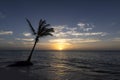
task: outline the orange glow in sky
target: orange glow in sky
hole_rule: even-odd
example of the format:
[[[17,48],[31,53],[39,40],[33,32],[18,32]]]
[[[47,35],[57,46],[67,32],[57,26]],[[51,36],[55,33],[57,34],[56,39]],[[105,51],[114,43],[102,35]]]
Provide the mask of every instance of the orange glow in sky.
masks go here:
[[[70,45],[67,44],[69,43],[55,43],[54,42],[53,47],[55,50],[61,50],[59,51],[64,50],[65,50],[69,49]]]
[[[63,43],[55,43],[54,45],[54,49],[57,50],[64,50],[66,47],[67,46]]]

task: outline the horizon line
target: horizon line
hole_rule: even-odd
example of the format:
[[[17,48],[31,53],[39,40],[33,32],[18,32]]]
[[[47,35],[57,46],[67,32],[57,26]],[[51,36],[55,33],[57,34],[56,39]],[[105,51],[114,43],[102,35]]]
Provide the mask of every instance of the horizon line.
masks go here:
[[[60,52],[65,51],[120,51],[120,50],[111,50],[105,49],[107,50],[34,50],[37,51],[62,51]],[[10,50],[12,49],[8,50],[0,50],[1,51],[30,51],[32,50],[28,50],[26,49],[27,50],[22,49]]]

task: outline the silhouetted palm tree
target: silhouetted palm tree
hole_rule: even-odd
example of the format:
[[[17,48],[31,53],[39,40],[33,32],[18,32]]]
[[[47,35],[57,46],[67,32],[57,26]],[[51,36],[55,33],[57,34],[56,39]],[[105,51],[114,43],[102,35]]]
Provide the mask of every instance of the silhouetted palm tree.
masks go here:
[[[33,65],[31,61],[30,61],[35,47],[37,42],[38,42],[40,37],[48,36],[48,35],[52,36],[51,32],[54,32],[54,29],[53,28],[49,28],[50,24],[46,24],[46,21],[41,19],[39,23],[38,29],[36,32],[35,30],[32,26],[29,20],[27,18],[26,20],[28,23],[33,34],[34,35],[36,36],[34,45],[27,60],[25,61],[18,61],[12,64],[8,65],[8,67],[16,67],[29,66]]]
[[[28,19],[25,20],[28,22],[28,23],[33,34],[34,35],[36,36],[35,40],[34,45],[27,60],[27,62],[30,62],[33,52],[37,42],[38,42],[40,37],[48,36],[48,35],[52,36],[51,32],[54,32],[54,28],[49,28],[50,24],[47,24],[46,21],[41,19],[39,22],[38,30],[36,32],[32,25]]]

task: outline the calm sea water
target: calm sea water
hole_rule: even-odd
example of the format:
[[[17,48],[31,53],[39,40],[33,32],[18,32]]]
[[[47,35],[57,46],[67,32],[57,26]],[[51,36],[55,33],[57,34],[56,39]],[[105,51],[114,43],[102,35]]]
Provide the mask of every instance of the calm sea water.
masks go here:
[[[18,69],[22,72],[26,72],[29,73],[27,74],[36,78],[36,80],[120,80],[120,52],[118,51],[35,51],[32,58],[32,62],[35,64],[33,66],[29,67],[15,68]],[[9,64],[13,63],[15,61],[26,60],[29,54],[29,51],[1,51],[0,54],[0,67],[5,67]]]

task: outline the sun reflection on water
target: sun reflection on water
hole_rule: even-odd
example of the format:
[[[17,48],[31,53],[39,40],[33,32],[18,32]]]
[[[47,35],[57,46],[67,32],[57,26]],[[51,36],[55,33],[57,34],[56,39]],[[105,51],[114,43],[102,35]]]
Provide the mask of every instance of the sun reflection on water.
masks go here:
[[[65,55],[63,52],[60,52],[53,55],[53,60],[52,60],[50,65],[52,66],[52,71],[55,76],[56,74],[55,79],[58,80],[62,80],[63,77],[67,75],[65,74],[69,74],[65,72],[68,70],[69,70],[69,68],[65,63],[64,59],[67,59],[66,53]],[[55,59],[54,60],[54,58],[55,58]]]

